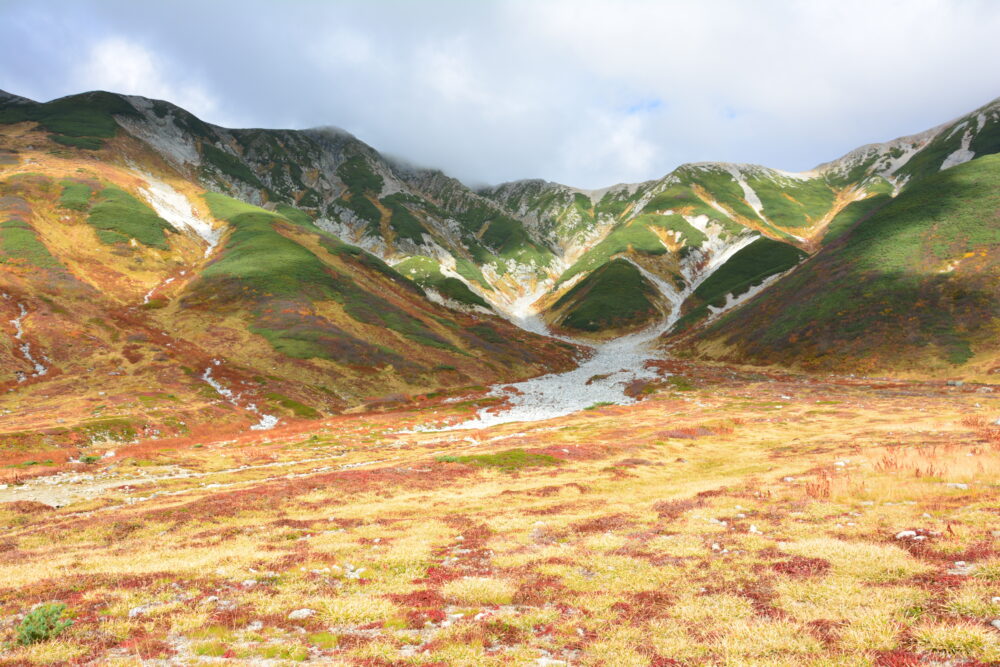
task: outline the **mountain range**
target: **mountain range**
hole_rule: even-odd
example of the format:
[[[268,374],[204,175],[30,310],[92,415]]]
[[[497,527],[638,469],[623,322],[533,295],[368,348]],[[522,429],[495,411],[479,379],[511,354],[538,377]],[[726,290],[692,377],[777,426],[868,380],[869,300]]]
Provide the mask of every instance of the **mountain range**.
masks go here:
[[[1000,196],[1000,100],[923,133],[862,147],[802,174],[729,162],[686,164],[659,179],[589,191],[536,179],[473,189],[437,170],[419,168],[388,157],[342,130],[228,129],[209,124],[169,102],[95,91],[40,103],[0,91],[0,318],[8,335],[0,339],[0,381],[6,409],[38,417],[33,426],[57,441],[141,427],[162,436],[236,422],[264,429],[280,420],[307,418],[570,368],[594,344],[660,324],[663,344],[675,356],[736,364],[773,365],[812,371],[982,378],[1000,373]]]

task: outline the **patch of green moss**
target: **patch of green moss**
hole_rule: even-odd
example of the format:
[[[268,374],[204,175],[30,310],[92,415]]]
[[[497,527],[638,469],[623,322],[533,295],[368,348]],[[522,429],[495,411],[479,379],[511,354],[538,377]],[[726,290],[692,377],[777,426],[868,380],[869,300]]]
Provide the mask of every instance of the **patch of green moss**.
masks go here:
[[[157,215],[153,209],[118,187],[109,185],[97,193],[96,202],[92,205],[87,222],[98,230],[98,237],[102,242],[110,244],[128,242],[133,238],[147,246],[165,250],[169,248],[165,231],[176,231],[167,221]]]
[[[501,452],[490,454],[455,456],[446,455],[437,457],[436,461],[448,463],[459,463],[481,467],[497,468],[506,472],[510,472],[529,467],[540,467],[558,465],[562,460],[547,454],[531,453],[521,449],[512,449]]]
[[[33,227],[27,222],[17,219],[12,219],[0,224],[0,263],[13,259],[23,261],[32,266],[50,269],[63,267],[39,238]]]
[[[85,182],[66,179],[60,182],[63,188],[61,193],[59,202],[62,207],[73,210],[80,211],[86,211],[90,205],[90,200],[93,194],[94,190],[91,184]]]
[[[317,419],[322,415],[315,409],[276,392],[270,392],[264,395],[269,400],[274,401],[282,407],[292,412],[295,416],[307,419]]]
[[[395,270],[423,287],[433,289],[448,298],[459,303],[489,308],[487,302],[474,292],[464,283],[460,280],[443,274],[437,261],[429,257],[421,256],[415,256],[406,259],[395,266]]]

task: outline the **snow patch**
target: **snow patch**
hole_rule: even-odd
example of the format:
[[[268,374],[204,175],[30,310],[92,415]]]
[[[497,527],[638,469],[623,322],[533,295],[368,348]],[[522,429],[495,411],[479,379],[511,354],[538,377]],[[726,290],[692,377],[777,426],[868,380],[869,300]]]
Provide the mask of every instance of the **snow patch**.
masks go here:
[[[710,322],[718,318],[718,316],[750,300],[776,282],[788,272],[782,272],[768,277],[758,284],[750,287],[748,290],[738,295],[732,293],[726,294],[726,301],[722,306],[718,307],[709,305],[708,308],[710,314],[707,321]]]
[[[218,244],[222,234],[222,229],[216,229],[207,221],[197,216],[189,200],[182,194],[168,184],[153,177],[146,175],[147,187],[139,189],[159,216],[166,220],[177,230],[192,233],[204,241],[208,245],[203,256],[208,256]]]
[[[762,221],[768,222],[763,212],[763,206],[757,194],[748,183],[744,180],[742,172],[733,165],[727,165],[726,169],[733,177],[744,193],[744,198],[748,204]]]
[[[176,280],[172,277],[167,279],[158,285],[153,287],[149,292],[144,295],[143,303],[144,305],[149,303],[152,296],[157,290],[173,282]]]
[[[967,129],[961,141],[960,147],[955,151],[946,157],[941,166],[940,170],[942,171],[949,168],[969,161],[975,158],[975,153],[970,148],[973,135],[972,129]]]

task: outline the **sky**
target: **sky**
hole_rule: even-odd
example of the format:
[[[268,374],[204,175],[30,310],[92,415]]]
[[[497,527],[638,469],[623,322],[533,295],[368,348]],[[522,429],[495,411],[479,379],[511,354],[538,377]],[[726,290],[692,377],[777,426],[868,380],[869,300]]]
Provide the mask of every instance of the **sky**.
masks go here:
[[[589,189],[659,178],[682,163],[702,161],[750,162],[792,171],[804,171],[862,145],[928,129],[1000,97],[1000,2],[989,0],[453,0],[270,0],[32,0],[0,0],[0,89],[42,101],[95,88],[166,99],[215,124],[231,127],[303,128],[330,125],[345,129],[381,152],[444,171],[474,186],[535,177]]]

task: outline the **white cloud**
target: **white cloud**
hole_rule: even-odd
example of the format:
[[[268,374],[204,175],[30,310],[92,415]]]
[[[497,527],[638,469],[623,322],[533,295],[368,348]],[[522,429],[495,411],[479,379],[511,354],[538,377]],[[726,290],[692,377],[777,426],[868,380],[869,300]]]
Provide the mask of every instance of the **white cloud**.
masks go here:
[[[83,91],[97,89],[167,100],[198,115],[213,115],[217,109],[217,101],[202,85],[187,81],[178,81],[167,74],[174,68],[157,54],[137,43],[118,37],[111,37],[93,44],[84,60],[77,65],[73,75]]]
[[[0,43],[0,76],[41,98],[99,87],[169,99],[214,122],[225,124],[235,115],[248,124],[267,127],[338,125],[380,149],[479,183],[537,176],[587,188],[662,176],[682,162],[712,160],[755,162],[790,170],[806,169],[866,143],[924,130],[1000,95],[1000,83],[987,72],[1000,58],[1000,4],[994,0],[838,0],[830,2],[718,0],[506,0],[398,2],[357,1],[277,3],[260,0],[172,0],[171,4],[105,0],[75,3],[35,0],[31,3],[0,3],[0,21],[12,36]]]

